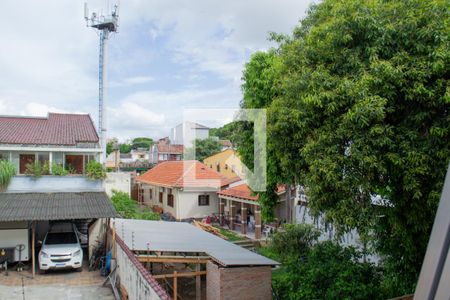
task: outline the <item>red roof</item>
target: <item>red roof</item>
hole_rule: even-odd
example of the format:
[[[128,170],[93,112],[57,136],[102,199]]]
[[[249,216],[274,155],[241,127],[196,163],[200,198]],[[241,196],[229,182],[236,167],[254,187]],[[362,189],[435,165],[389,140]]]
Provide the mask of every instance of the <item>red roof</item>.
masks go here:
[[[161,153],[178,154],[182,154],[184,149],[183,146],[184,145],[174,144],[170,144],[158,143],[157,146],[158,152]]]
[[[219,195],[229,196],[230,197],[239,198],[252,201],[256,201],[260,198],[258,194],[255,195],[250,189],[247,184],[244,183],[218,192]],[[285,192],[286,185],[282,184],[278,184],[276,192],[279,194]]]
[[[184,188],[185,187],[202,187],[219,188],[229,184],[234,181],[228,178],[227,178],[221,174],[207,167],[203,163],[196,161],[168,161],[157,164],[156,166],[137,178],[137,182],[152,184],[160,186]]]
[[[34,117],[0,116],[0,144],[17,144],[40,145],[66,145],[74,146],[78,143],[88,142],[89,143],[97,143],[99,140],[97,133],[91,118],[88,114],[65,114],[49,113],[47,118]]]
[[[243,183],[245,184],[238,185],[222,191],[218,192],[219,195],[222,195],[230,197],[239,198],[252,201],[257,201],[259,197],[259,195],[254,195],[250,189],[247,184]]]

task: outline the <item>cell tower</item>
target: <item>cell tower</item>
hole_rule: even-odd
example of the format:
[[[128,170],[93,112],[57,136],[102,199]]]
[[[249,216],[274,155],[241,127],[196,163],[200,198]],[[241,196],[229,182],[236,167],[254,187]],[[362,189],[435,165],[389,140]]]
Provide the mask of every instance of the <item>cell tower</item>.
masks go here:
[[[103,152],[100,160],[101,164],[106,162],[106,131],[107,131],[105,110],[107,97],[107,59],[108,41],[111,33],[117,32],[118,28],[119,15],[118,14],[118,5],[116,4],[109,15],[105,15],[94,12],[89,16],[89,13],[87,3],[85,3],[84,10],[85,18],[87,26],[97,29],[100,33],[99,66],[99,94],[98,131],[100,140],[100,144],[103,150]]]

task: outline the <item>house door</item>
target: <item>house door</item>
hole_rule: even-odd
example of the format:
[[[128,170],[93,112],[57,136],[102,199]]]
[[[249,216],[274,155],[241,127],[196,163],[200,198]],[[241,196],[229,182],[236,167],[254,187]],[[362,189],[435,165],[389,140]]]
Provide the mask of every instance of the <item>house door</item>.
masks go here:
[[[26,173],[27,165],[35,162],[35,155],[33,154],[20,154],[20,161],[19,172],[20,174],[24,174]]]
[[[72,171],[77,174],[83,174],[83,155],[66,155],[66,166]]]

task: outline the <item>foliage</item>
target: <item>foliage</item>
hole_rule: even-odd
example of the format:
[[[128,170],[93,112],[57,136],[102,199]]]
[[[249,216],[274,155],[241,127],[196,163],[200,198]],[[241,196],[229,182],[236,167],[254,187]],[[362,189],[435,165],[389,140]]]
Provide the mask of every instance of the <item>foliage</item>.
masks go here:
[[[224,126],[217,128],[211,128],[209,134],[212,137],[217,137],[222,140],[230,140],[233,145],[234,145],[238,142],[239,138],[238,133],[239,126],[239,122],[235,121],[224,125]]]
[[[149,150],[153,143],[153,139],[144,137],[139,137],[132,140],[132,149],[144,148],[145,149]]]
[[[300,257],[306,255],[310,249],[320,236],[320,231],[315,228],[311,225],[305,224],[286,224],[283,228],[283,232],[278,232],[273,235],[271,243],[272,247],[270,248],[280,257]]]
[[[241,236],[230,230],[225,229],[220,226],[214,226],[214,225],[212,226],[216,228],[219,230],[220,234],[225,235],[223,236],[227,237],[227,240],[231,242],[235,241],[239,241],[244,239],[245,238]]]
[[[274,272],[272,277],[274,289],[280,299],[383,299],[383,294],[380,282],[381,275],[378,268],[371,264],[361,262],[361,253],[352,247],[343,247],[336,243],[330,241],[318,242],[319,232],[310,225],[299,224],[286,226],[285,230],[275,234],[267,247],[258,249],[258,253],[283,263],[281,267]]]
[[[52,166],[52,175],[59,176],[65,176],[69,174],[69,171],[64,168],[62,164],[53,163]]]
[[[6,160],[0,160],[0,190],[6,189],[10,182],[12,177],[16,174],[16,169],[14,165],[10,161]]]
[[[108,155],[113,152],[113,142],[108,142],[106,146],[106,151],[107,155]]]
[[[130,144],[120,144],[119,147],[120,153],[130,153],[130,152],[132,149],[132,145]]]
[[[194,151],[193,147],[185,149],[187,154],[185,159],[194,159],[199,161],[203,161],[206,158],[212,155],[221,151],[222,149],[222,144],[216,139],[209,137],[211,138],[203,139],[196,139],[195,142],[195,158],[194,155]]]
[[[26,165],[26,169],[25,174],[33,176],[35,178],[39,178],[43,176],[44,175],[48,175],[50,174],[49,167],[49,163],[47,162],[42,163],[37,161],[35,162],[33,162]]]
[[[94,160],[90,160],[86,166],[86,175],[88,178],[93,180],[104,179],[106,178],[106,174],[105,169],[101,163]]]
[[[154,220],[161,220],[158,214],[153,212],[149,210],[140,210],[137,203],[129,197],[127,193],[117,191],[113,191],[113,195],[111,198],[114,207],[118,214],[124,218],[131,219]]]
[[[243,108],[268,108],[268,193],[261,193],[261,202],[268,212],[276,203],[270,188],[276,181],[304,185],[307,189],[311,209],[315,212],[323,211],[328,221],[333,223],[340,233],[356,227],[364,240],[374,239],[377,251],[386,257],[383,284],[392,296],[413,292],[421,266],[450,156],[450,116],[449,64],[450,60],[448,21],[449,21],[448,1],[325,0],[310,9],[308,15],[294,31],[292,36],[278,38],[279,47],[267,53],[253,55],[244,72]],[[252,158],[249,146],[238,149],[246,164]],[[372,195],[380,195],[385,205],[372,206]],[[247,137],[247,143],[251,146],[251,137]]]

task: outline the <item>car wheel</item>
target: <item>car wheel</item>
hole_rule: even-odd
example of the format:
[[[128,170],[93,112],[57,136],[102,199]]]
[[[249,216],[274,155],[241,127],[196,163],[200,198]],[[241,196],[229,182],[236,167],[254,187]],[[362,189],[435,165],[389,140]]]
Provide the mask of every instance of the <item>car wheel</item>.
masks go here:
[[[82,272],[82,267],[80,267],[76,269],[76,272]]]

